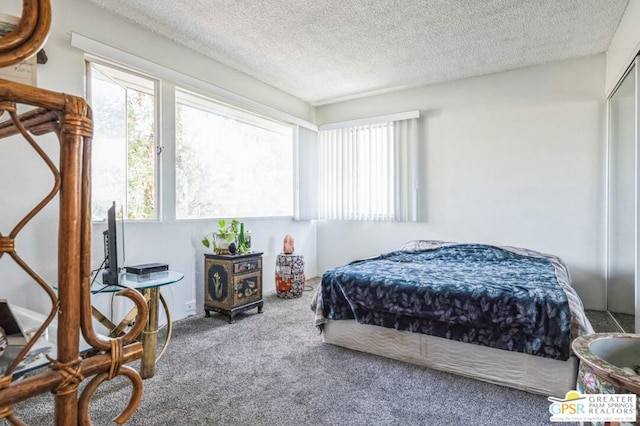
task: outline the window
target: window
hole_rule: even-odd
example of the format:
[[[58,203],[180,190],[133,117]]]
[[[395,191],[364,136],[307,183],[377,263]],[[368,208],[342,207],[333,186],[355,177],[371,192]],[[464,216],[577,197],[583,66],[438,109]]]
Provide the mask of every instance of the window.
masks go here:
[[[123,208],[124,219],[135,220],[152,220],[157,218],[157,169],[156,126],[157,81],[120,68],[89,62],[87,67],[88,97],[93,110],[94,126],[94,136],[92,158],[92,216],[94,220],[103,220],[113,201]]]
[[[417,217],[417,118],[412,118],[364,125],[344,127],[331,125],[321,126],[319,136],[319,180],[318,215],[319,219],[349,220],[415,221]]]
[[[178,89],[176,93],[176,219],[242,217],[293,216],[293,130],[290,126]]]
[[[393,148],[393,123],[385,123],[377,125],[362,127],[330,130],[320,132],[320,219],[369,220],[392,220],[394,212],[394,200],[390,177],[394,175]]]

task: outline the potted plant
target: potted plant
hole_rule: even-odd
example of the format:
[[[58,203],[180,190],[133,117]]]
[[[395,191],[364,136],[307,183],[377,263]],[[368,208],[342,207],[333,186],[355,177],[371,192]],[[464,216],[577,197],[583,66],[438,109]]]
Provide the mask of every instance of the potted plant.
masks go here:
[[[219,254],[234,254],[236,253],[243,254],[247,252],[247,248],[243,238],[238,236],[244,232],[243,225],[239,220],[234,218],[230,220],[222,219],[218,220],[218,230],[205,235],[202,240],[202,244],[208,248],[213,248],[214,253]],[[235,249],[230,250],[230,245],[234,243]]]

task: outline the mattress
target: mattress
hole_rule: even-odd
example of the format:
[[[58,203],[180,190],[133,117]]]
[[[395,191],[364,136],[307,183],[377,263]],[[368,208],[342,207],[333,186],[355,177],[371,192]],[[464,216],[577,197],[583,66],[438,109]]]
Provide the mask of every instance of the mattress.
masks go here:
[[[312,305],[316,315],[316,325],[322,328],[327,320],[355,320],[359,323],[429,335],[493,348],[562,360],[569,360],[571,339],[593,331],[584,313],[581,300],[571,287],[567,268],[558,257],[524,249],[476,244],[421,242],[400,250],[357,261],[328,270],[323,275]]]
[[[354,350],[378,355],[467,377],[543,395],[564,398],[567,391],[575,389],[578,364],[578,359],[573,355],[565,361],[459,342],[438,337],[398,330],[372,325],[359,324],[354,320],[329,320],[324,324],[323,337],[324,342]]]

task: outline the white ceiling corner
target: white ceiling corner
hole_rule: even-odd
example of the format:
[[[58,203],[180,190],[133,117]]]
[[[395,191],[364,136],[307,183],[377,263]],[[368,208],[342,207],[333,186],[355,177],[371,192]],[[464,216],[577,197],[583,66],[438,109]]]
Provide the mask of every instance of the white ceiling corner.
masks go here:
[[[599,54],[607,50],[629,0],[351,0],[262,0],[86,0],[124,18],[314,105],[320,105],[362,96],[504,71],[577,57]]]

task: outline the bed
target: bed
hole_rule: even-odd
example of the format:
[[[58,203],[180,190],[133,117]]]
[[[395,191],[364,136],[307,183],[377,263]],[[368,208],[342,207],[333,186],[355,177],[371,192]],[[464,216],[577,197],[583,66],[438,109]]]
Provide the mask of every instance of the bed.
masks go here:
[[[322,331],[324,342],[434,368],[539,394],[564,397],[567,391],[575,388],[578,360],[571,352],[571,340],[580,335],[593,333],[580,299],[570,284],[569,272],[559,257],[521,248],[422,240],[408,242],[398,250],[331,269],[325,272],[312,301],[316,324]]]

